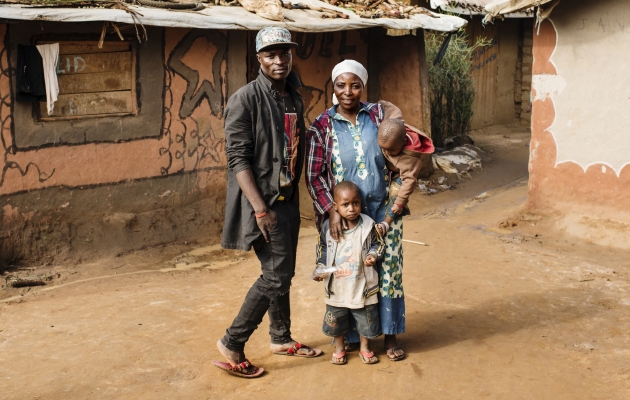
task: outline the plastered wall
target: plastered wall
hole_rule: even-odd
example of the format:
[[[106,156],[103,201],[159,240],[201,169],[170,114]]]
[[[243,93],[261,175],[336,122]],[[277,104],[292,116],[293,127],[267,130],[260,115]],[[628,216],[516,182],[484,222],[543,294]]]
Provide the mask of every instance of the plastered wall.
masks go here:
[[[135,140],[122,140],[117,143],[95,141],[70,145],[63,142],[53,142],[54,146],[31,147],[25,151],[18,150],[15,145],[17,131],[10,111],[14,105],[11,90],[11,71],[6,49],[0,53],[2,69],[0,80],[0,95],[2,99],[2,134],[5,156],[4,167],[0,183],[0,195],[60,186],[66,187],[111,184],[130,180],[162,177],[170,174],[198,170],[209,171],[226,167],[223,149],[224,137],[221,117],[226,95],[227,38],[225,32],[211,31],[167,29],[164,34],[164,46],[163,50],[165,71],[164,78],[154,83],[163,87],[163,98],[146,99],[151,102],[163,102],[163,109],[161,113],[152,117],[162,119],[155,138]],[[154,74],[155,70],[149,65],[138,73],[144,75]],[[7,41],[7,25],[0,25],[0,35]],[[136,117],[120,117],[121,122]],[[200,188],[208,183],[200,178]],[[207,68],[209,59],[213,68]],[[45,129],[46,122],[40,124]]]
[[[150,123],[137,124],[134,116],[105,118],[112,134],[80,135],[82,127],[92,128],[103,119],[55,122],[55,129],[73,137],[53,134],[38,142],[31,137],[34,131],[48,132],[46,122],[28,120],[31,146],[18,146],[24,130],[13,112],[19,107],[21,120],[29,117],[28,105],[15,103],[13,83],[15,63],[12,46],[33,42],[28,30],[18,24],[0,25],[0,130],[4,163],[0,180],[0,200],[1,226],[0,259],[38,258],[80,252],[98,257],[105,247],[116,253],[190,237],[206,237],[219,234],[224,210],[226,175],[225,141],[222,115],[228,96],[247,82],[248,62],[252,57],[251,33],[193,29],[153,28],[149,30],[151,45],[139,44],[140,52],[152,52],[137,68],[140,96],[152,93],[149,97],[141,97],[140,114],[150,109]],[[340,60],[351,58],[363,63],[371,72],[370,84],[385,88],[383,98],[401,105],[411,121],[423,122],[422,105],[418,67],[421,61],[416,44],[405,53],[409,58],[382,68],[378,62],[370,65],[369,54],[379,59],[384,53],[381,47],[371,45],[366,30],[320,34],[295,34],[299,46],[294,53],[294,69],[302,78],[308,124],[331,105],[332,88],[331,71]],[[93,37],[100,27],[87,24],[53,24],[42,21],[40,30],[31,35],[52,33],[76,40]],[[301,194],[303,208],[311,209],[310,199],[304,189]],[[411,96],[397,95],[402,82]],[[413,73],[400,75],[401,70],[414,68]],[[392,38],[392,43],[405,44],[404,39]]]
[[[616,222],[630,222],[630,143],[629,139],[630,114],[628,110],[630,95],[630,53],[624,50],[630,39],[630,11],[627,0],[601,0],[596,2],[577,0],[572,2],[562,2],[554,11],[551,19],[542,24],[539,35],[534,34],[533,96],[532,137],[530,167],[529,206],[540,211],[558,211],[562,213],[607,218]]]
[[[154,64],[139,64],[139,91],[161,94],[143,100],[141,107],[154,109],[157,102],[159,112],[152,111],[152,122],[133,126],[134,116],[122,117],[112,134],[68,143],[58,136],[53,141],[24,149],[17,146],[20,133],[12,109],[26,105],[15,103],[11,83],[14,73],[10,59],[11,32],[17,25],[0,25],[0,36],[4,45],[0,51],[0,113],[3,159],[0,192],[2,258],[40,257],[51,254],[68,253],[78,249],[85,252],[100,252],[97,243],[107,243],[106,247],[123,251],[191,236],[218,232],[223,212],[226,164],[222,115],[227,96],[228,32],[184,29],[149,29]],[[65,24],[65,35],[72,40],[82,39],[86,24]],[[89,123],[89,119],[77,123],[65,121],[68,129]],[[192,205],[200,201],[211,201],[205,206]],[[34,122],[45,130],[47,122]],[[49,24],[41,23],[44,34]]]
[[[353,59],[367,67],[368,57],[367,37],[365,31],[354,31],[319,33],[300,33],[294,34],[294,38],[298,44],[298,48],[294,51],[293,60],[293,70],[301,77],[303,85],[301,92],[305,99],[306,120],[307,126],[326,109],[332,107],[332,97],[333,93],[331,75],[332,71],[336,64],[346,59]],[[365,96],[367,100],[367,90]],[[370,81],[368,77],[368,86]]]

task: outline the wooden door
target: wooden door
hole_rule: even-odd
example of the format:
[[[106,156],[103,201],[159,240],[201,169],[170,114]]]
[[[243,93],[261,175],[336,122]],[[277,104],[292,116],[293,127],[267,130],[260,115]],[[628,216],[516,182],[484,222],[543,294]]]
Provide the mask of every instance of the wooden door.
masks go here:
[[[473,54],[472,73],[475,83],[476,96],[474,102],[474,112],[471,129],[476,129],[488,126],[493,125],[495,121],[498,90],[498,72],[499,42],[498,27],[494,25],[490,24],[483,26],[480,18],[475,17],[467,27],[467,32],[472,44],[476,43],[478,37],[482,37],[492,42],[490,45],[477,48]]]

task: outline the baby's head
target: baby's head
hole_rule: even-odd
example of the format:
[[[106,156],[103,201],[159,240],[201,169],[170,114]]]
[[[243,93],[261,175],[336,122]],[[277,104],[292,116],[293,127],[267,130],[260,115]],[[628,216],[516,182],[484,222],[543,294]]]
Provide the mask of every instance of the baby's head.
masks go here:
[[[386,119],[380,125],[378,131],[378,144],[382,151],[393,156],[399,155],[405,145],[406,133],[406,129],[403,121],[396,119]]]
[[[361,198],[359,189],[356,184],[350,181],[342,181],[335,185],[333,192],[333,207],[342,217],[349,221],[353,221],[360,217],[361,209]]]

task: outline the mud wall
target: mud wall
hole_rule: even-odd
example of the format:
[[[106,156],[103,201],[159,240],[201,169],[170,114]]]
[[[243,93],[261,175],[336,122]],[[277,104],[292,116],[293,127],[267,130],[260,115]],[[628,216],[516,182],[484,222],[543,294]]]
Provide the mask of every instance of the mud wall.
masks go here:
[[[15,111],[30,106],[14,102],[15,45],[32,43],[34,36],[27,35],[30,26],[0,25],[0,35],[3,45],[0,51],[0,114],[4,164],[0,181],[0,204],[2,215],[0,258],[7,260],[22,258],[67,257],[77,254],[82,259],[108,252],[120,252],[188,237],[207,236],[218,232],[223,210],[226,169],[222,115],[227,93],[228,37],[226,32],[183,29],[148,29],[149,40],[139,45],[139,52],[151,53],[147,62],[140,62],[137,71],[140,96],[140,116],[119,117],[114,129],[107,129],[99,135],[80,135],[82,129],[93,129],[94,125],[111,123],[112,117],[81,121],[55,121],[54,130],[62,133],[23,147],[18,146],[24,139],[25,112],[20,112],[18,122]],[[90,40],[100,27],[93,24],[37,23],[32,35],[61,34],[72,40]],[[36,122],[31,115],[28,125],[48,133],[47,122]],[[144,111],[151,120],[141,120]]]
[[[258,67],[253,49],[254,32],[161,28],[148,28],[149,40],[137,45],[138,59],[136,70],[139,113],[135,116],[94,118],[78,121],[41,122],[37,120],[30,104],[16,103],[15,98],[16,48],[18,44],[32,44],[38,38],[57,40],[98,40],[102,26],[96,24],[82,24],[39,22],[0,25],[0,126],[5,162],[0,179],[0,202],[1,224],[0,261],[20,259],[83,260],[178,240],[210,240],[220,235],[224,209],[226,176],[225,141],[222,115],[228,96],[257,75]],[[362,31],[293,35],[299,45],[294,54],[294,69],[303,79],[307,123],[311,122],[325,109],[331,106],[332,86],[330,75],[335,64],[344,59],[356,59],[370,70],[368,88],[377,100],[381,97],[400,105],[409,121],[420,126],[428,119],[422,98],[428,94],[421,89],[423,53],[416,37],[386,39],[388,46],[410,47],[382,69],[381,60],[394,56],[370,40],[370,31]],[[312,203],[304,187],[301,195],[304,214],[311,213]],[[113,32],[106,40],[119,40]]]
[[[379,42],[380,54],[378,61],[378,68],[380,91],[380,97],[397,105],[401,108],[406,122],[430,134],[430,112],[429,107],[425,110],[422,104],[428,104],[428,78],[426,66],[426,58],[424,50],[424,40],[423,31],[419,30],[415,35],[395,36],[384,36]]]
[[[326,109],[332,106],[332,88],[331,73],[336,64],[346,59],[353,59],[363,64],[367,69],[369,74],[367,87],[364,93],[364,101],[388,100],[401,108],[407,122],[424,130],[430,135],[430,115],[423,32],[419,31],[416,35],[389,37],[385,35],[386,30],[379,28],[374,29],[323,33],[294,33],[294,39],[298,45],[293,57],[293,68],[300,76],[304,85],[301,92],[305,99],[306,121],[308,125]],[[308,218],[314,218],[312,201],[302,178],[300,189],[301,213]],[[257,66],[253,61],[253,53],[250,49],[250,62],[257,70]],[[250,65],[249,80],[254,78],[254,69]],[[249,37],[252,43],[256,32],[252,32]],[[426,170],[433,167],[428,159]]]
[[[346,59],[353,59],[363,64],[368,70],[369,75],[367,87],[364,93],[364,100],[375,101],[382,99],[390,101],[401,108],[407,122],[422,129],[430,130],[430,124],[425,128],[425,120],[429,120],[428,108],[422,106],[429,103],[422,100],[424,96],[429,96],[423,81],[426,77],[426,61],[422,31],[415,35],[397,36],[386,36],[384,29],[377,28],[369,30],[362,30],[322,33],[298,33],[293,36],[298,45],[293,58],[294,69],[301,77],[304,85],[302,93],[306,101],[306,119],[309,124],[324,110],[332,106],[332,89],[331,72],[336,64]]]
[[[551,19],[542,24],[539,35],[534,34],[533,97],[532,136],[530,165],[529,206],[541,212],[552,211],[590,218],[607,218],[616,223],[630,221],[630,167],[630,142],[628,138],[630,115],[627,111],[630,88],[628,77],[629,53],[620,50],[626,46],[630,33],[630,13],[625,0],[605,0],[594,2],[580,0],[572,2],[562,2],[554,11]]]
[[[295,33],[294,38],[299,47],[294,51],[293,62],[293,70],[301,77],[303,85],[301,92],[305,99],[306,121],[308,125],[326,109],[332,107],[332,97],[333,91],[331,77],[332,70],[336,64],[346,59],[353,59],[367,66],[368,61],[367,57],[368,49],[366,31],[362,30],[320,33]],[[368,77],[368,86],[372,80]],[[365,91],[365,98],[367,101],[367,91]]]

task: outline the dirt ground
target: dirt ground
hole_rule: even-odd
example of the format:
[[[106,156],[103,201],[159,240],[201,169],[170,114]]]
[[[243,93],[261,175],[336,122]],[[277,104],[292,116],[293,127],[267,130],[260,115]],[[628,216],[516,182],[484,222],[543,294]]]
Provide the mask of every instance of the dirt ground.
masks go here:
[[[238,379],[212,366],[211,361],[220,358],[214,345],[234,317],[249,286],[259,276],[259,263],[251,253],[223,251],[214,243],[175,244],[77,266],[34,267],[33,274],[50,273],[55,279],[42,287],[0,290],[0,367],[0,399],[212,399],[235,398],[291,399],[355,398],[506,399],[629,399],[630,391],[630,253],[581,241],[556,229],[552,218],[530,215],[521,211],[527,195],[528,132],[498,126],[472,135],[490,160],[472,178],[457,182],[456,189],[432,195],[413,194],[411,216],[405,221],[405,239],[426,242],[428,247],[405,242],[404,283],[407,307],[407,332],[399,337],[409,357],[397,363],[386,361],[381,340],[372,345],[382,361],[375,365],[362,365],[357,354],[350,354],[348,366],[333,366],[328,362],[333,349],[320,331],[324,307],[322,285],[307,279],[313,267],[316,232],[311,221],[303,220],[296,275],[292,291],[293,337],[324,350],[325,355],[314,360],[271,355],[266,320],[247,345],[247,357],[269,372],[257,380]]]

